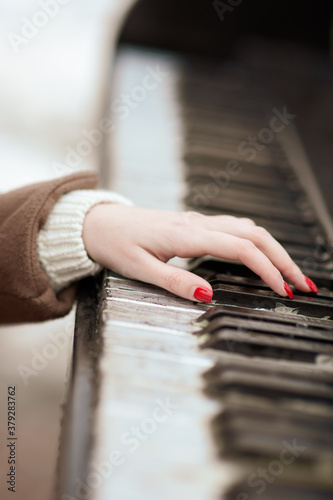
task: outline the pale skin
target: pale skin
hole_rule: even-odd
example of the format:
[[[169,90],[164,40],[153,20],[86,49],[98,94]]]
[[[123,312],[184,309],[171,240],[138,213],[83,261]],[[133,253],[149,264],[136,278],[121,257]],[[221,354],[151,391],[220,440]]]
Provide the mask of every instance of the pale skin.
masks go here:
[[[211,286],[206,280],[190,272],[172,266],[167,263],[170,259],[176,256],[185,258],[196,257],[208,254],[224,259],[240,261],[262,278],[271,289],[281,296],[287,297],[283,277],[297,289],[307,293],[311,291],[300,268],[296,265],[282,246],[263,228],[258,226],[250,219],[239,218],[228,216],[207,216],[194,212],[175,212],[104,203],[93,206],[85,218],[83,229],[83,239],[88,255],[96,262],[126,277],[156,285],[186,299],[197,300],[194,295],[198,287],[211,291]]]

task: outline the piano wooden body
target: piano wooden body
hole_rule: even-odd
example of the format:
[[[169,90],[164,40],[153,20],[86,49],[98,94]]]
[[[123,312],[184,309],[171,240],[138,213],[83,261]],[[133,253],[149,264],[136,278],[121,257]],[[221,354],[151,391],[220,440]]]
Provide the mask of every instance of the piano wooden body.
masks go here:
[[[154,286],[129,280],[108,270],[96,279],[83,281],[78,301],[73,366],[63,424],[56,498],[66,499],[169,500],[188,498],[195,500],[328,500],[333,498],[333,254],[333,224],[308,155],[298,132],[298,108],[292,105],[300,92],[304,96],[330,81],[325,64],[308,57],[309,48],[253,38],[237,43],[233,56],[215,48],[210,57],[207,39],[201,52],[190,54],[187,37],[179,38],[179,52],[164,26],[151,25],[159,50],[132,44],[141,36],[146,45],[154,45],[143,28],[145,18],[138,6],[129,17],[113,70],[112,87],[106,112],[114,121],[114,131],[104,153],[103,182],[142,206],[249,217],[272,233],[319,288],[318,295],[295,292],[294,302],[277,296],[258,277],[241,264],[207,257],[175,262],[209,280],[215,290],[212,304],[206,305],[180,299]],[[115,102],[127,95],[132,99],[125,112],[117,114]],[[243,3],[225,2],[234,9],[227,12],[221,28]],[[161,14],[157,2],[141,2]],[[144,85],[146,75],[155,75],[155,84]],[[205,7],[218,17],[214,4]]]

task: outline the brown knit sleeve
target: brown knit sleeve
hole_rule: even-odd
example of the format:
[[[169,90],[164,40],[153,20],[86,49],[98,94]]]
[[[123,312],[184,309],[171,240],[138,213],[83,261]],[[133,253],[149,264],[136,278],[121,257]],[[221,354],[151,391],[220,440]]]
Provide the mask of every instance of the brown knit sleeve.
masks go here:
[[[0,323],[8,323],[47,320],[65,315],[71,308],[75,295],[75,286],[71,286],[55,295],[43,271],[40,266],[37,254],[37,235],[39,230],[45,223],[51,209],[60,196],[70,191],[80,189],[93,189],[97,183],[97,175],[92,172],[80,172],[75,174],[50,181],[32,185],[9,192],[0,196]]]

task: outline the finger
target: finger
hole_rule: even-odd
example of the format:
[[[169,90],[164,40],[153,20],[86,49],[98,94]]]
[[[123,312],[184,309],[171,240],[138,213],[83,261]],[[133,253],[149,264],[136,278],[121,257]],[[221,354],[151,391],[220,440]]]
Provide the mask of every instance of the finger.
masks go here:
[[[237,260],[241,262],[262,278],[273,290],[282,296],[287,296],[283,279],[279,270],[271,261],[252,241],[232,235],[215,231],[204,231],[201,232],[201,244],[197,244],[197,249],[200,253],[197,255],[210,254],[216,257],[231,260]],[[193,238],[193,244],[195,245],[196,238]],[[195,252],[195,248],[191,250]]]
[[[196,225],[200,224],[200,227],[203,227],[207,229],[220,231],[224,229],[221,228],[232,228],[239,224],[246,225],[252,227],[256,225],[256,224],[252,219],[248,218],[241,218],[229,215],[220,215],[206,216],[197,212],[184,212],[188,224],[192,224]]]
[[[174,256],[185,258],[210,254],[216,257],[231,260],[238,260],[251,269],[265,281],[275,292],[284,297],[288,295],[285,289],[285,283],[279,270],[262,251],[258,249],[254,243],[248,240],[217,231],[212,231],[200,228],[199,223],[196,230],[181,231],[174,234],[172,249]]]
[[[145,252],[141,257],[141,264],[133,277],[147,283],[153,284],[165,289],[174,294],[189,300],[210,303],[212,299],[213,293],[211,285],[202,278],[192,273],[162,262],[150,254]]]
[[[313,290],[308,284],[306,277],[298,266],[291,258],[287,252],[283,247],[267,230],[262,227],[253,225],[229,223],[226,224],[222,223],[221,227],[230,234],[242,238],[247,239],[254,243],[269,259],[276,268],[301,291],[308,292]],[[217,231],[219,226],[218,221],[210,221],[210,227],[214,226]]]
[[[297,264],[292,259],[288,253],[278,241],[265,229],[261,227],[256,227],[248,231],[247,237],[263,252],[288,280],[292,282],[295,286],[297,288],[302,291],[307,292],[311,291],[307,284],[305,276]]]

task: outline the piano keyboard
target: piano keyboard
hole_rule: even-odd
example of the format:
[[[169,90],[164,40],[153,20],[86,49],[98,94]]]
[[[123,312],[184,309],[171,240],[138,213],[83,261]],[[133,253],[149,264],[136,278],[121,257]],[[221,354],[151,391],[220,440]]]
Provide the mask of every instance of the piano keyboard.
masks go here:
[[[67,458],[77,463],[61,482],[62,491],[73,495],[88,490],[92,500],[164,500],[190,498],[194,500],[327,500],[333,498],[333,379],[332,224],[324,208],[293,123],[260,145],[252,162],[238,146],[268,127],[274,111],[285,108],[260,85],[255,68],[233,63],[216,64],[127,48],[121,51],[117,62],[115,96],[123,86],[135,85],[149,65],[155,68],[159,63],[170,76],[125,120],[117,122],[113,146],[113,160],[117,167],[112,187],[144,206],[197,210],[209,214],[225,214],[251,218],[271,232],[285,247],[293,258],[319,286],[318,296],[295,291],[294,301],[277,296],[253,273],[243,265],[206,256],[179,263],[212,283],[214,299],[211,305],[193,303],[176,297],[163,290],[107,272],[97,299],[82,298],[77,311],[76,354],[69,428],[75,430],[76,442],[67,443]],[[90,372],[86,386],[82,381],[82,352],[88,353],[80,334],[88,336]],[[90,417],[83,417],[83,408],[76,395],[83,390]],[[93,304],[95,320],[84,321],[88,304]],[[75,416],[80,420],[82,429],[78,431]]]

